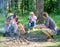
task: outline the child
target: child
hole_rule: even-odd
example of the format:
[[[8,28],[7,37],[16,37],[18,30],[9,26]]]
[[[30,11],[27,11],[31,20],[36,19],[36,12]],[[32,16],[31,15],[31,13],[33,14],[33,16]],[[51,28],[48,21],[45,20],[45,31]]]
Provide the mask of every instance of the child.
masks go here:
[[[36,24],[37,17],[34,15],[34,12],[30,12],[30,16],[28,17],[29,21],[28,26],[28,33],[30,33],[30,27],[34,27]]]
[[[20,34],[25,34],[26,33],[23,25],[18,23],[20,23],[19,20],[17,24],[20,31]]]

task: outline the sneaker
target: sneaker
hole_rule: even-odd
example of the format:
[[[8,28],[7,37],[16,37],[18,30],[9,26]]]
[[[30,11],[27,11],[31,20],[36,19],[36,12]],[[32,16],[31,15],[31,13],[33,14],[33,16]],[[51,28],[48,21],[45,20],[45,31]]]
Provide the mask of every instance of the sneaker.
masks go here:
[[[51,37],[49,40],[48,38],[48,42],[51,42],[52,41]]]
[[[54,38],[53,34],[51,37],[54,39]]]
[[[34,31],[35,31],[34,27],[33,30]]]
[[[29,34],[30,33],[30,29],[28,29],[27,33]]]
[[[30,33],[30,29],[28,29],[27,33],[29,34]]]

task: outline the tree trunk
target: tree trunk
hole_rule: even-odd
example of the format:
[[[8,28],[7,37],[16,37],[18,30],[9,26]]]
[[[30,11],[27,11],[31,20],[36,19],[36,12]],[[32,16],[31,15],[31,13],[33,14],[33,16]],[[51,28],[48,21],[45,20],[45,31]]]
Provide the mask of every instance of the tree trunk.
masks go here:
[[[9,9],[9,2],[10,1],[6,0],[7,4],[5,5],[7,6],[6,9],[6,16],[4,17],[7,17]]]
[[[60,14],[60,0],[57,0],[57,4],[58,2],[57,7],[57,14]]]
[[[20,12],[20,0],[18,0],[18,9]]]
[[[38,18],[37,21],[38,19],[38,24],[43,23],[43,21],[42,14],[44,10],[44,0],[36,0],[36,13]]]
[[[9,11],[12,11],[11,4],[11,0],[9,0]]]
[[[24,13],[24,0],[22,0],[22,17]]]
[[[60,8],[60,0],[58,0],[58,4]]]
[[[4,0],[3,1],[3,6],[2,11],[3,11],[2,15],[5,16],[4,11]]]

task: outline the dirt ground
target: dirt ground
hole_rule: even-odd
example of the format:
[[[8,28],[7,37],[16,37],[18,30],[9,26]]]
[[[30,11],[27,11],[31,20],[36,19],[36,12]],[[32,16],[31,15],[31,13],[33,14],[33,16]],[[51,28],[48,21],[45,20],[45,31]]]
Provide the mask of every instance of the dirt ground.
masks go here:
[[[40,36],[38,37],[38,36],[36,36],[34,37],[34,36],[33,37],[30,37],[26,39],[24,38],[23,40],[21,37],[20,39],[7,38],[7,37],[5,37],[0,39],[0,47],[47,47],[47,46],[56,46],[56,43],[55,42],[49,42],[45,40],[45,41],[43,41],[44,40],[44,38],[43,39],[41,39],[39,37],[42,37]],[[37,37],[37,38],[36,38]],[[39,39],[38,38],[39,38]]]
[[[1,46],[0,47],[44,47],[51,46],[55,46],[57,44],[50,42],[30,42],[30,44],[22,43],[18,44],[18,43],[7,42],[9,43],[2,43],[0,44]]]

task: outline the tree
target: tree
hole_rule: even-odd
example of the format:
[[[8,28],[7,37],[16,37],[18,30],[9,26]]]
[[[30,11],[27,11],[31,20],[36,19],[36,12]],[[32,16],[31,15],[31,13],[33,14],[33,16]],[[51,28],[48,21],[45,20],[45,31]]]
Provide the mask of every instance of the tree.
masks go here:
[[[18,9],[20,12],[20,0],[18,0]]]
[[[57,9],[56,14],[59,14],[60,16],[60,0],[57,0]]]
[[[38,23],[40,23],[38,24],[43,23],[42,12],[43,14],[44,8],[44,0],[36,0],[36,12],[38,19]]]
[[[59,1],[57,0],[44,0],[44,11],[45,11],[49,13],[54,12],[55,14],[58,8]],[[57,3],[57,1],[58,1],[58,2]]]
[[[35,9],[36,11],[36,6],[35,8],[36,4],[36,0],[21,0],[20,8],[22,8],[19,10],[22,10],[22,15],[25,14],[29,13],[31,11],[36,12]]]
[[[58,0],[58,4],[60,7],[60,0]]]

